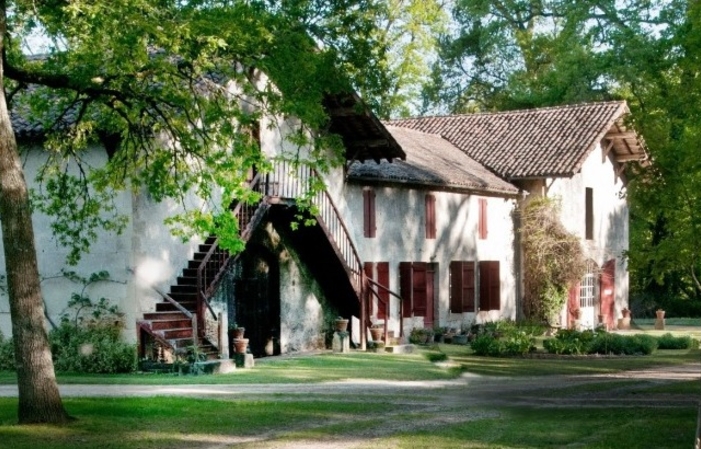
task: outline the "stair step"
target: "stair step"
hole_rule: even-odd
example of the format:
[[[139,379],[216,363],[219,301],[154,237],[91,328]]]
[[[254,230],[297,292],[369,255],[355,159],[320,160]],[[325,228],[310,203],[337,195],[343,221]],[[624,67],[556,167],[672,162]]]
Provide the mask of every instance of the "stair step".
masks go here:
[[[173,346],[173,347],[177,349],[182,348],[186,348],[192,346],[193,346],[193,339],[194,338],[191,337],[187,338],[177,338],[169,339],[169,341]]]
[[[191,285],[183,284],[185,285],[177,284],[179,285],[175,285],[171,286],[171,297],[173,294],[180,293],[196,293],[197,289],[196,283],[195,285]]]
[[[191,285],[196,287],[197,283],[196,269],[194,275],[195,276],[185,276],[185,275],[177,277],[177,285]]]
[[[168,302],[161,302],[156,304],[156,312],[174,312],[179,310],[172,303]],[[178,303],[182,306],[187,310],[193,312],[196,308],[196,301],[184,301]]]
[[[166,330],[187,328],[192,326],[192,321],[187,318],[182,319],[156,320],[151,322],[151,328],[154,330]]]
[[[197,295],[195,291],[190,292],[170,291],[169,296],[173,299],[178,302],[196,302],[197,298]]]
[[[205,240],[205,244],[212,244],[216,241],[217,237],[213,235],[206,238],[208,239]]]
[[[179,328],[162,330],[163,337],[168,340],[173,339],[177,339],[188,338],[192,339],[193,331],[192,327],[187,327],[185,328]]]
[[[144,319],[149,321],[168,320],[176,320],[185,319],[189,320],[186,315],[181,312],[177,311],[165,311],[161,312],[154,312],[144,313]]]
[[[207,253],[211,248],[212,246],[211,242],[210,244],[204,243],[206,244],[200,244],[198,248],[199,252]]]

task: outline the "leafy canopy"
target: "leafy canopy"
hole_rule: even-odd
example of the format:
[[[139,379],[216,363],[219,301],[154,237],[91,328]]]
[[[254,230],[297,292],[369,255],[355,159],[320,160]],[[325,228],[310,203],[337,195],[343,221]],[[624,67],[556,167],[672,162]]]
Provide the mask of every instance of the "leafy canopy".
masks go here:
[[[231,202],[256,200],[243,182],[251,166],[265,167],[258,141],[259,121],[275,127],[282,123],[273,117],[296,117],[298,125],[290,140],[293,144],[313,148],[308,162],[324,169],[337,158],[338,140],[321,132],[329,119],[323,107],[324,96],[345,92],[355,87],[377,98],[385,83],[380,67],[384,49],[372,37],[378,7],[374,0],[296,0],[292,1],[244,0],[117,0],[108,2],[89,0],[17,1],[7,3],[9,35],[6,51],[5,79],[11,111],[45,130],[43,148],[48,161],[38,175],[42,188],[35,192],[35,207],[53,217],[53,228],[59,242],[70,247],[73,263],[96,237],[97,228],[120,230],[125,224],[112,200],[120,189],[146,190],[155,201],[171,198],[183,202],[189,192],[209,201],[208,207],[192,209],[172,221],[182,235],[217,233],[234,242],[238,231],[227,210]],[[21,52],[31,34],[44,33],[49,49],[40,57],[30,57]],[[109,159],[104,165],[91,163],[87,153],[95,141],[105,145]]]

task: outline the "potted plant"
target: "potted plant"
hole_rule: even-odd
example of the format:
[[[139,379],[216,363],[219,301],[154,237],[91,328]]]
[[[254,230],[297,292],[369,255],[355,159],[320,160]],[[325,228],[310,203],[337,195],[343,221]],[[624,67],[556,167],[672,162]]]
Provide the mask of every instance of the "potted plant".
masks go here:
[[[382,340],[382,336],[384,332],[384,325],[375,323],[377,324],[372,325],[370,329],[371,337],[373,341],[380,341]]]
[[[244,336],[245,331],[245,327],[240,326],[235,322],[231,324],[230,325],[229,329],[230,333],[229,338],[232,339],[243,338]]]
[[[665,315],[665,310],[661,309],[657,309],[659,310],[656,310],[656,316],[658,320],[660,320],[664,319]]]
[[[338,316],[335,321],[335,328],[336,332],[346,332],[349,320],[344,318],[340,316]]]
[[[250,339],[242,338],[237,338],[233,340],[236,354],[245,354],[248,346],[249,340]]]

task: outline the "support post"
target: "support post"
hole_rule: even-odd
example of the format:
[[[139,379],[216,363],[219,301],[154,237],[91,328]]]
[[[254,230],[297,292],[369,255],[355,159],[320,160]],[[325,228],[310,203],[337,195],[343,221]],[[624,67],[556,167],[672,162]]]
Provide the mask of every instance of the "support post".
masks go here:
[[[364,351],[367,349],[367,305],[369,298],[369,287],[364,270],[361,274],[361,294],[360,329],[360,340],[361,350]]]

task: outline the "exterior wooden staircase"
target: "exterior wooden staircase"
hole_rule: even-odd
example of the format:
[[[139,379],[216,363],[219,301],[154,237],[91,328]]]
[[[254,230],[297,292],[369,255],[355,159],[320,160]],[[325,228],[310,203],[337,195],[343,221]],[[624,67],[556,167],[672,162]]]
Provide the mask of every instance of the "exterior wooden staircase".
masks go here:
[[[147,349],[144,342],[150,338],[163,348],[177,351],[194,345],[195,340],[200,352],[214,359],[219,351],[219,341],[212,341],[211,335],[221,335],[217,330],[208,331],[207,327],[219,320],[209,302],[223,275],[236,258],[220,247],[217,237],[209,237],[199,248],[168,293],[162,293],[163,300],[157,304],[155,312],[146,313],[137,326],[139,339],[140,357],[146,356]],[[286,161],[275,161],[270,172],[256,175],[250,184],[252,190],[261,194],[261,200],[254,204],[238,203],[231,212],[237,217],[242,241],[247,242],[271,205],[280,204],[294,204],[298,198],[306,198],[312,206],[310,211],[332,246],[347,275],[360,304],[361,329],[367,329],[372,295],[383,301],[377,294],[378,290],[387,288],[367,278],[363,269],[363,265],[345,224],[329,193],[324,189],[310,190],[310,185],[314,185],[319,175],[310,167]],[[366,332],[361,332],[360,339],[362,349],[366,348]],[[386,343],[388,339],[387,327],[385,323],[384,335]],[[381,304],[389,317],[388,304]]]

